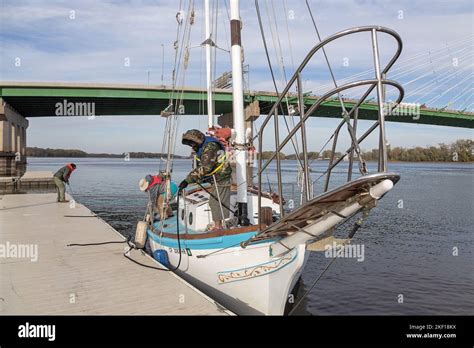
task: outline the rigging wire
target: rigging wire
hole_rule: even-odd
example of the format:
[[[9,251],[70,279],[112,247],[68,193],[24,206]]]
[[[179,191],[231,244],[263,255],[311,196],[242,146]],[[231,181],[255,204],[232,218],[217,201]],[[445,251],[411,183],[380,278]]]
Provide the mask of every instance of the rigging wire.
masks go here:
[[[360,173],[363,175],[367,174],[366,166],[365,162],[362,157],[360,147],[352,125],[350,123],[350,113],[348,113],[346,109],[340,93],[338,91],[338,98],[341,106],[343,119],[340,123],[346,123],[347,127],[356,155],[358,159],[359,169]],[[317,25],[310,6],[307,0],[305,2],[318,38],[320,42],[322,42]],[[322,50],[335,88],[339,87],[338,86],[333,72],[328,58],[324,47],[322,47]],[[323,149],[334,136],[336,132],[336,129],[323,147]],[[308,164],[310,165],[313,163],[314,159]],[[335,128],[338,129],[339,127]]]
[[[179,40],[181,35],[182,25],[183,22],[181,17],[183,8],[183,0],[180,0],[177,14],[176,15],[177,26],[176,33],[176,38],[173,45],[175,51],[173,64],[172,77],[172,86],[170,94],[169,105],[167,109],[173,105],[173,97],[175,90],[176,86],[177,74],[178,56]],[[163,170],[162,169],[162,163],[164,162],[163,155],[167,146],[167,139],[168,138],[164,137],[162,145],[162,155],[160,158],[159,171]],[[169,131],[170,124],[169,117],[167,117],[165,128],[165,134],[167,134],[166,131]],[[166,171],[169,172],[170,170],[169,166],[170,160],[170,156],[168,152],[166,164],[167,166]]]
[[[280,72],[281,77],[284,82],[283,89],[288,83],[287,74],[286,72],[283,53],[281,45],[281,42],[278,27],[278,22],[274,5],[274,1],[270,1],[275,29],[273,29],[272,21],[270,17],[270,12],[268,8],[268,0],[265,3],[266,11],[271,33],[276,58]],[[298,136],[299,135],[295,134],[295,138],[296,150],[298,154],[300,153]],[[290,107],[287,94],[285,96],[285,102],[289,115],[290,113]],[[293,128],[296,126],[295,122],[294,117],[290,117]],[[286,19],[286,13],[285,16]]]
[[[214,47],[211,47],[211,49],[214,48],[214,61],[210,64],[214,63],[214,71],[213,76],[211,80],[211,87],[214,92],[215,92],[215,85],[213,81],[214,81],[217,76],[217,53],[218,31],[218,19],[219,5],[219,1],[217,0],[213,3],[215,4],[215,8],[214,10],[215,14],[215,18],[213,17],[214,26],[213,33],[215,38],[214,41]],[[214,100],[213,98],[213,106],[214,114],[216,114],[215,98]]]
[[[226,23],[223,15],[222,18],[224,30],[224,34],[226,43],[227,50],[229,55],[229,59],[231,56],[231,49],[229,41],[229,36],[227,29],[227,23],[231,22],[230,21],[230,16],[228,7],[227,2],[228,1],[224,0],[224,3],[228,20]]]
[[[322,42],[322,40],[314,17],[310,6],[308,2],[308,0],[305,0],[306,5],[312,21],[314,29],[315,29],[319,42]],[[324,56],[335,88],[337,88],[338,87],[333,71],[324,47],[321,47]],[[346,109],[340,93],[338,91],[338,96],[343,114],[347,117],[347,111]]]
[[[288,14],[286,4],[286,0],[282,0],[283,8],[285,16],[284,15],[285,20],[286,30],[288,42],[290,53],[291,62],[292,66],[293,72],[297,69],[296,68],[294,60],[294,56],[293,51],[291,38],[289,29],[288,18]]]
[[[279,95],[278,87],[277,86],[275,77],[269,54],[262,22],[260,10],[258,0],[255,0],[255,4],[260,31],[262,39],[264,46],[266,57],[273,83],[276,94]],[[300,166],[303,167],[303,163],[302,163],[293,138],[290,139],[290,140],[296,153],[296,157]],[[281,110],[286,127],[289,133],[290,131],[289,126],[286,118],[284,110],[282,105],[280,105]],[[260,138],[259,141],[263,141]]]
[[[341,106],[343,119],[346,123],[348,132],[351,138],[352,143],[354,147],[354,151],[358,159],[359,172],[363,175],[367,174],[367,167],[365,162],[361,154],[361,150],[353,127],[350,122],[350,115],[347,111],[343,102],[341,94],[338,91],[337,95]],[[306,5],[312,21],[314,27],[320,43],[322,40],[314,17],[310,6],[308,0],[305,0]],[[324,47],[321,47],[322,51],[326,61],[335,88],[338,87],[333,71]]]

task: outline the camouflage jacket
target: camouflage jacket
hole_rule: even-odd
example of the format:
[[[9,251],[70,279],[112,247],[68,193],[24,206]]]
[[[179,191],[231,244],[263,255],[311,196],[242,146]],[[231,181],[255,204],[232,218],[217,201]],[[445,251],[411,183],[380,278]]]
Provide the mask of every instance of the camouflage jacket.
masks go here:
[[[196,168],[189,173],[185,180],[189,183],[208,181],[212,183],[212,177],[209,177],[209,174],[213,172],[220,164],[218,161],[218,157],[222,155],[220,146],[215,143],[211,142],[206,144],[204,148],[201,153],[200,158],[198,158]],[[217,182],[220,184],[230,184],[232,170],[230,165],[227,159],[222,168],[220,169],[214,174]]]

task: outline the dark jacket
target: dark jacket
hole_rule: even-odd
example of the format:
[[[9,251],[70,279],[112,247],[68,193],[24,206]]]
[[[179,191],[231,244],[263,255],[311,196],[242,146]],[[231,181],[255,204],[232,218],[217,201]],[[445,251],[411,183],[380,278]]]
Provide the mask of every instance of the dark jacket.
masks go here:
[[[65,166],[61,168],[53,175],[58,178],[64,182],[68,183],[69,181],[69,177],[71,173],[70,167],[69,169],[68,166]]]

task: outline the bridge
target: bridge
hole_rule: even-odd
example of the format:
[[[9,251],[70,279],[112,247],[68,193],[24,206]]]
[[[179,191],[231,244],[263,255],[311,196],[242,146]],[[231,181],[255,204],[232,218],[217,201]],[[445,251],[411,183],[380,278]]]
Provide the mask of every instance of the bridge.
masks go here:
[[[94,106],[94,116],[159,115],[178,94],[184,108],[182,112],[187,115],[203,115],[207,114],[206,103],[206,90],[199,88],[184,88],[177,91],[168,86],[105,84],[46,83],[12,82],[0,82],[0,135],[0,176],[10,176],[16,169],[16,164],[26,164],[26,130],[28,126],[28,118],[58,116],[58,105],[66,103],[89,103]],[[388,122],[399,122],[469,128],[473,128],[474,115],[472,112],[420,107],[418,115],[394,115],[385,117]],[[277,99],[277,93],[257,91],[252,91],[245,94],[245,104],[255,106],[250,109],[250,115],[254,119],[261,114],[266,114]],[[223,115],[223,119],[232,112],[232,89],[216,89],[214,96],[216,115]],[[341,118],[340,100],[326,100],[311,116],[318,117]],[[376,103],[368,102],[359,106],[358,119],[374,120],[378,118],[378,107]],[[308,107],[317,101],[318,97],[314,95],[307,95],[304,99],[305,106]],[[344,98],[345,107],[349,109],[356,104],[355,99]],[[289,97],[288,104],[297,106],[297,99]]]
[[[168,86],[94,84],[32,83],[10,83],[0,82],[0,97],[14,109],[25,117],[47,117],[56,116],[56,105],[65,101],[81,103],[85,102],[94,103],[96,116],[141,115],[159,115],[169,104],[170,99],[176,98],[176,94],[180,93]],[[415,117],[411,115],[406,116],[400,115],[387,116],[386,121],[398,122],[473,128],[474,113],[466,111],[462,112],[453,110],[432,109],[427,107],[421,107],[420,114]],[[206,89],[188,87],[183,90],[181,96],[185,115],[203,115],[207,113],[206,102]],[[257,101],[262,114],[266,114],[277,99],[277,95],[272,92],[252,91],[245,94],[245,100],[247,104]],[[232,89],[217,89],[214,94],[216,115],[232,112]],[[318,117],[341,118],[339,100],[328,100],[319,107],[312,116]],[[359,109],[359,119],[376,120],[378,107],[376,103],[363,103]],[[305,97],[305,105],[309,108],[319,97],[310,95]],[[351,108],[357,101],[350,99],[344,99],[345,108]],[[297,105],[296,97],[289,100],[289,105]]]

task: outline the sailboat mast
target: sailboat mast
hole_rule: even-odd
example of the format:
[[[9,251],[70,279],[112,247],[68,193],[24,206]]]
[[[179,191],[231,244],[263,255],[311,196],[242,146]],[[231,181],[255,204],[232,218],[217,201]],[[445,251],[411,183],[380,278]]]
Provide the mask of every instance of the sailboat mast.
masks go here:
[[[230,0],[231,51],[232,67],[233,103],[233,124],[236,135],[235,141],[237,146],[235,151],[236,155],[236,179],[237,189],[238,217],[240,225],[248,225],[247,210],[247,183],[246,150],[244,146],[245,142],[245,119],[244,110],[243,87],[242,64],[241,29],[241,25],[239,5],[239,0]]]
[[[208,128],[213,127],[213,121],[214,117],[212,93],[212,86],[211,63],[211,40],[210,17],[210,0],[205,0],[205,41],[206,63],[206,70],[207,92],[207,100],[208,122]]]

